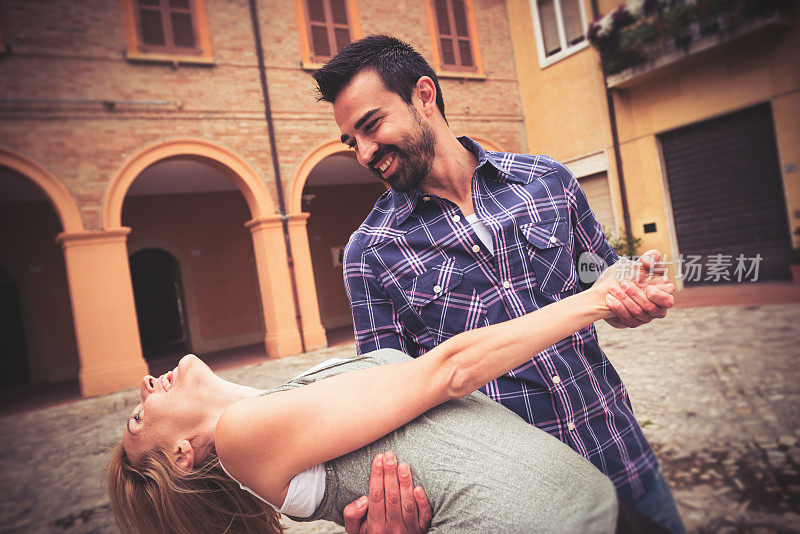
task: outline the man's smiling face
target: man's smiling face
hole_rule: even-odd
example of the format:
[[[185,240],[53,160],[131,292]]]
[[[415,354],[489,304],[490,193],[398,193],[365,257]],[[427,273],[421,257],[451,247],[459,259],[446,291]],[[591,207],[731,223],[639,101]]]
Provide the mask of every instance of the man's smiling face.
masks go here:
[[[338,96],[333,105],[335,119],[342,133],[342,142],[354,149],[359,163],[368,168],[397,191],[407,191],[417,186],[430,173],[435,155],[435,135],[424,117],[413,104],[408,104],[396,93],[387,89],[379,76],[372,69],[358,73]]]

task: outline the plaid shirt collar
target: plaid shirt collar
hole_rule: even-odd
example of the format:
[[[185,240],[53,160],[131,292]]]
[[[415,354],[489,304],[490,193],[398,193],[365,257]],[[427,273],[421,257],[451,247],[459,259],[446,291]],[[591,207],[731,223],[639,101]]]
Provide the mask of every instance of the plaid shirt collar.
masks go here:
[[[504,161],[502,154],[485,151],[478,143],[468,137],[464,136],[458,138],[460,143],[477,157],[478,163],[474,176],[502,183],[508,183],[527,184],[533,179],[534,175],[528,175],[524,177],[516,176],[509,171],[512,160]],[[406,192],[401,192],[391,189],[389,193],[398,225],[402,225],[416,208],[420,199],[426,195],[416,188]]]

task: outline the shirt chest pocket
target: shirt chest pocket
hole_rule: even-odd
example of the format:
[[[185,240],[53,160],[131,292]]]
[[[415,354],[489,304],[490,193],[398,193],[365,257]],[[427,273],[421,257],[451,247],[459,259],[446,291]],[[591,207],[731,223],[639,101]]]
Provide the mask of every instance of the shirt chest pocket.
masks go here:
[[[426,271],[407,281],[402,288],[406,299],[410,305],[410,312],[415,314],[425,325],[437,344],[458,333],[486,325],[486,311],[477,292],[465,282],[463,272],[454,258],[447,258],[442,263],[431,266]]]
[[[570,228],[567,220],[562,217],[550,220],[520,225],[520,230],[527,242],[528,254],[536,281],[536,285],[544,294],[553,295],[573,289],[577,282],[577,272],[574,264],[572,250],[570,243]]]

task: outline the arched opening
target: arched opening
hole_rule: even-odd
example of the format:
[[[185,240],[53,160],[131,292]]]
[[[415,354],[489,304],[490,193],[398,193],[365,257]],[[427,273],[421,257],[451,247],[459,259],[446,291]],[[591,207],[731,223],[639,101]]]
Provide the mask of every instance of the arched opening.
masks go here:
[[[339,139],[332,138],[311,149],[296,166],[287,194],[287,205],[292,243],[296,272],[302,272],[307,280],[313,275],[316,284],[301,285],[297,288],[301,298],[300,308],[305,317],[318,314],[329,345],[352,341],[352,320],[342,278],[341,254],[350,236],[367,216],[378,197],[386,190],[380,179],[358,164],[353,153],[345,149]],[[500,151],[500,147],[490,140],[472,136],[486,150]]]
[[[13,410],[19,396],[16,386],[23,386],[26,396],[49,397],[63,393],[68,397],[77,394],[79,362],[64,256],[55,239],[62,230],[63,215],[55,211],[51,198],[30,179],[16,170],[0,164],[0,324],[0,358],[2,367],[0,385],[4,390],[0,395],[5,410]]]
[[[254,262],[253,244],[250,232],[245,226],[251,215],[247,202],[224,168],[213,160],[196,156],[173,156],[152,163],[137,176],[127,191],[121,211],[121,224],[131,228],[128,244],[135,301],[143,352],[153,374],[172,368],[180,357],[190,351],[223,365],[226,359],[263,358],[265,329]]]
[[[146,248],[136,252],[130,256],[130,268],[143,355],[149,361],[167,355],[189,351],[187,329],[185,317],[185,307],[179,265],[174,256],[163,250],[155,248]]]
[[[358,163],[351,152],[342,151],[327,156],[316,164],[309,173],[302,192],[302,211],[310,214],[307,223],[308,239],[316,286],[321,322],[326,331],[329,346],[339,342],[352,340],[352,318],[343,283],[342,254],[349,237],[367,216],[377,199],[386,189],[380,179]]]

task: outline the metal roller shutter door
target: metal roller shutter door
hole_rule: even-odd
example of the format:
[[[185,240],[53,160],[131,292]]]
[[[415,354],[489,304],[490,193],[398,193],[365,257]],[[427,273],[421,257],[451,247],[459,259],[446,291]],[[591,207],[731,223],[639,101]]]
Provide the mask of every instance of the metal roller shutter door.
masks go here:
[[[706,266],[710,254],[731,255],[735,267],[737,257],[742,253],[747,259],[761,254],[758,280],[787,279],[789,275],[790,236],[770,104],[757,106],[660,135],[673,210],[678,246],[684,258],[690,255],[701,255]],[[688,283],[710,283],[704,267],[702,280]]]

